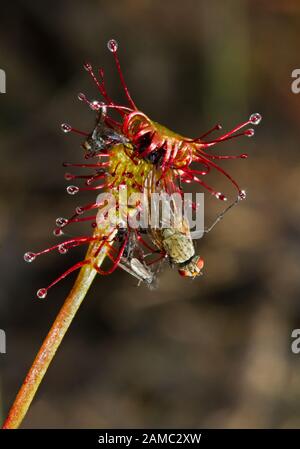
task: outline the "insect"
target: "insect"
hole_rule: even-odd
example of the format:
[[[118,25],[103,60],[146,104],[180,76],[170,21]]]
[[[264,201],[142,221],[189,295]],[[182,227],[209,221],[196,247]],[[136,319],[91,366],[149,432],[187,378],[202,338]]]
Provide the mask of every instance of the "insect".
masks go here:
[[[171,265],[174,265],[178,267],[178,271],[181,276],[194,278],[202,274],[202,269],[204,265],[204,260],[199,255],[195,255],[195,248],[189,228],[188,222],[184,219],[183,224],[180,228],[164,228],[160,231],[151,229],[151,233],[155,244],[162,250],[164,250],[169,259]],[[220,213],[209,228],[204,229],[205,234],[211,231],[217,223],[221,221],[227,212],[234,206],[238,204],[241,199],[238,195],[236,200]],[[196,232],[193,236],[197,236]]]
[[[177,266],[180,276],[194,278],[202,274],[202,269],[204,266],[204,261],[200,256],[195,254],[195,246],[192,237],[188,220],[179,213],[176,202],[168,210],[171,214],[171,219],[172,227],[164,226],[164,218],[161,219],[159,228],[150,228],[149,232],[155,245],[163,252],[164,251],[169,260],[171,266]],[[209,227],[204,229],[201,235],[197,231],[193,233],[193,237],[197,238],[202,235],[211,231],[224,217],[229,210],[240,202],[240,200],[244,199],[246,194],[243,190],[233,202],[220,213]],[[146,185],[147,186],[149,198],[153,192],[157,192],[158,187],[157,178],[157,171],[153,170],[149,176]],[[166,177],[164,185],[169,194],[176,192],[176,187],[174,183],[168,184],[168,177]],[[179,214],[180,220],[176,220]]]
[[[221,125],[217,124],[207,132],[196,138],[189,138],[174,132],[152,120],[137,107],[130,94],[124,79],[119,60],[117,42],[112,39],[108,43],[108,49],[112,53],[126,100],[124,106],[111,98],[106,88],[103,69],[99,69],[96,76],[91,63],[83,64],[101,97],[101,101],[88,99],[85,94],[80,93],[77,98],[88,105],[96,114],[96,124],[91,132],[82,131],[67,124],[60,125],[65,133],[74,132],[84,137],[83,147],[86,159],[92,159],[92,163],[64,163],[67,167],[91,168],[92,173],[86,175],[66,173],[64,178],[68,180],[78,179],[86,181],[84,186],[71,185],[67,187],[67,192],[72,195],[82,191],[89,191],[93,193],[110,192],[116,199],[120,189],[127,188],[129,195],[142,192],[146,189],[148,195],[158,192],[184,194],[182,184],[198,184],[218,200],[226,201],[226,196],[203,180],[213,170],[225,176],[237,191],[237,200],[219,215],[209,230],[224,217],[225,212],[245,196],[238,184],[217,162],[223,160],[247,158],[247,154],[231,155],[217,155],[210,152],[214,146],[239,136],[253,136],[254,130],[247,125],[259,125],[262,116],[257,113],[251,114],[247,120],[217,138],[209,140],[208,136],[221,129]],[[24,255],[26,262],[32,262],[36,257],[56,249],[63,255],[69,249],[79,245],[89,244],[89,248],[85,259],[74,265],[45,288],[39,290],[37,294],[39,298],[44,298],[51,287],[71,273],[87,264],[93,267],[101,275],[111,274],[118,266],[129,272],[139,280],[151,284],[156,275],[151,266],[168,259],[171,265],[177,267],[181,276],[193,278],[200,274],[204,264],[203,260],[196,252],[188,221],[183,221],[178,224],[166,224],[161,222],[159,227],[148,226],[144,240],[140,229],[129,229],[124,233],[122,243],[118,239],[122,237],[115,223],[106,229],[99,228],[96,218],[103,205],[94,199],[86,205],[75,207],[75,213],[69,218],[57,218],[54,235],[58,237],[64,235],[64,228],[72,223],[90,221],[94,229],[92,233],[79,237],[75,237],[35,253],[29,252]],[[97,259],[100,253],[106,255],[113,265],[106,271],[98,265]],[[138,206],[127,206],[128,215],[133,216],[138,213]],[[85,216],[86,212],[97,210],[96,214]],[[177,217],[177,211],[173,209],[173,217]],[[133,246],[138,247],[136,251],[131,250]],[[140,251],[142,247],[149,252]],[[152,255],[158,256],[153,260]]]
[[[136,230],[128,228],[120,228],[116,237],[116,239],[120,242],[122,248],[122,244],[126,239],[126,244],[122,253],[122,256],[119,263],[119,267],[133,276],[140,281],[139,283],[143,282],[147,284],[150,288],[154,288],[156,285],[156,271],[151,270],[150,266],[147,266],[146,261],[147,253],[146,255],[141,243],[140,245],[138,241],[140,237],[141,240],[141,233],[146,233],[147,231],[142,229]]]
[[[202,274],[201,270],[204,266],[204,262],[202,258],[195,254],[195,249],[189,231],[183,232],[177,229],[167,228],[162,231],[162,244],[169,257],[171,264],[175,263],[178,267],[178,273],[184,277],[195,277]]]
[[[116,131],[110,127],[106,125],[105,120],[107,114],[107,110],[105,106],[97,111],[95,127],[89,136],[84,141],[82,145],[85,151],[86,158],[101,157],[104,151],[108,151],[111,147],[117,144],[124,144],[128,143],[128,139],[127,139],[120,133]],[[85,94],[79,94],[80,98]]]
[[[168,259],[171,266],[177,266],[179,274],[185,277],[195,277],[201,274],[204,263],[200,256],[195,256],[195,248],[191,236],[188,222],[186,218],[181,216],[180,210],[181,202],[179,206],[171,195],[178,192],[176,185],[169,176],[165,176],[164,187],[169,194],[168,201],[168,208],[160,210],[159,203],[152,207],[150,214],[156,214],[156,226],[151,226],[148,231],[151,239],[156,246]],[[151,194],[161,192],[165,193],[160,183],[158,182],[161,176],[161,172],[153,169],[149,175],[145,184],[145,188],[147,189],[148,201],[151,201]],[[166,202],[167,199],[164,195],[162,200]]]
[[[126,271],[137,279],[140,281],[138,282],[143,282],[152,287],[154,286],[155,276],[155,274],[144,264],[138,259],[136,258],[132,258],[128,260],[126,258],[125,260],[121,259],[121,261],[119,264],[120,268],[121,268]]]

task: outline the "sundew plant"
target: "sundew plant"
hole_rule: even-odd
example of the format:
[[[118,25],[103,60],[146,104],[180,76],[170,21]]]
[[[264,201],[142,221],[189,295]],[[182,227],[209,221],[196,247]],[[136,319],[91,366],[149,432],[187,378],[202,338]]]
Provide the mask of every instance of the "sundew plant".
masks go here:
[[[88,247],[85,257],[69,268],[46,286],[37,290],[38,299],[44,299],[52,287],[74,271],[79,270],[78,276],[56,319],[42,345],[22,385],[3,425],[6,429],[19,427],[52,360],[65,334],[96,275],[104,276],[112,274],[116,269],[122,269],[136,278],[138,282],[153,288],[163,264],[176,269],[181,276],[191,279],[197,278],[202,272],[205,260],[196,253],[188,218],[182,215],[182,202],[188,186],[192,183],[219,201],[226,202],[228,196],[210,184],[207,180],[211,171],[219,172],[236,190],[233,200],[204,232],[210,231],[223,217],[225,212],[245,198],[246,194],[233,177],[221,167],[222,160],[247,158],[247,154],[231,155],[218,155],[213,152],[215,146],[240,136],[253,137],[254,131],[251,126],[260,124],[261,115],[255,112],[247,120],[215,138],[209,137],[222,128],[219,124],[198,137],[190,138],[182,136],[155,122],[138,108],[131,97],[120,66],[117,42],[113,39],[108,42],[108,50],[112,53],[125,97],[125,104],[118,104],[110,96],[106,86],[103,69],[95,71],[90,63],[85,63],[84,67],[96,88],[99,99],[90,100],[81,92],[77,98],[86,104],[95,114],[94,124],[90,131],[84,131],[65,123],[60,126],[65,133],[74,132],[82,139],[83,160],[76,163],[65,162],[65,178],[69,183],[66,191],[71,195],[76,195],[82,191],[89,191],[91,196],[88,204],[77,206],[70,218],[58,217],[54,234],[60,241],[55,245],[45,249],[27,252],[24,256],[25,262],[32,262],[39,257],[53,251],[63,254],[80,245]],[[87,234],[64,239],[65,229],[79,222],[90,223]],[[161,206],[152,200],[158,194],[163,205],[167,204],[168,218],[160,214]],[[199,203],[189,200],[185,205],[192,212],[198,211]],[[81,169],[87,169],[83,175]]]

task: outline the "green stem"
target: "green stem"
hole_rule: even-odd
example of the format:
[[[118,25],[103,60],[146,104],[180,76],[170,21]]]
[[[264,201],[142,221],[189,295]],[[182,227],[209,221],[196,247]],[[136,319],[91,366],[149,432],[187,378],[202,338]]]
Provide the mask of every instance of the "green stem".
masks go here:
[[[55,320],[38,353],[19,391],[15,400],[3,425],[3,429],[15,429],[19,427],[25,416],[43,378],[72,321],[97,273],[96,269],[91,265],[84,265],[81,269],[73,287]],[[101,265],[106,255],[105,251],[101,251],[94,262],[99,266]],[[95,245],[91,245],[86,256],[88,258]]]

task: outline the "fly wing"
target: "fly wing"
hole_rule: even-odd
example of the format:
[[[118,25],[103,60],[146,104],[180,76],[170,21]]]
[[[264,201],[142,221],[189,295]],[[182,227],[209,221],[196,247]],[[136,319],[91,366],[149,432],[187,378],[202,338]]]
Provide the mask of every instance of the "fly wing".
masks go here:
[[[157,182],[158,178],[156,169],[154,167],[150,172],[147,178],[145,185],[146,192],[148,203],[150,207],[149,216],[149,224],[148,233],[151,239],[156,246],[159,250],[164,251],[164,248],[162,242],[162,236],[160,228],[161,228],[160,223],[158,223],[158,226],[153,226],[154,220],[154,215],[159,217],[159,210],[157,209],[157,205],[154,204],[152,200],[152,193],[160,193],[160,189],[158,187]]]
[[[149,269],[142,264],[137,258],[133,258],[130,260],[122,258],[120,263],[119,264],[120,268],[127,272],[133,276],[141,282],[144,282],[148,284],[152,284],[155,278],[154,273]]]
[[[190,236],[189,224],[183,214],[183,204],[181,191],[174,177],[173,173],[170,169],[162,176],[161,172],[154,168],[153,168],[147,179],[146,185],[148,196],[148,203],[150,206],[151,221],[150,219],[150,235],[155,244],[161,249],[163,249],[162,238],[162,230],[166,228],[176,229],[179,232],[185,235]],[[159,194],[156,197],[157,201],[152,201],[151,195],[154,193]],[[164,195],[166,195],[164,200]]]
[[[135,273],[144,281],[148,283],[152,283],[154,278],[154,275],[152,271],[148,268],[143,265],[137,258],[133,258],[130,262],[130,266],[133,272]]]

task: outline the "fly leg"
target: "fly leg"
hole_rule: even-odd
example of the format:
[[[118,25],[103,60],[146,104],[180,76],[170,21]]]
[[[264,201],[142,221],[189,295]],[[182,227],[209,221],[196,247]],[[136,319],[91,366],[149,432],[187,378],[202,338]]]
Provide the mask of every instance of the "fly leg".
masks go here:
[[[211,231],[216,225],[218,223],[223,219],[225,215],[228,211],[239,203],[242,199],[243,198],[239,195],[236,199],[235,201],[234,201],[228,206],[218,215],[214,221],[209,227],[204,229],[204,232],[207,233]]]

